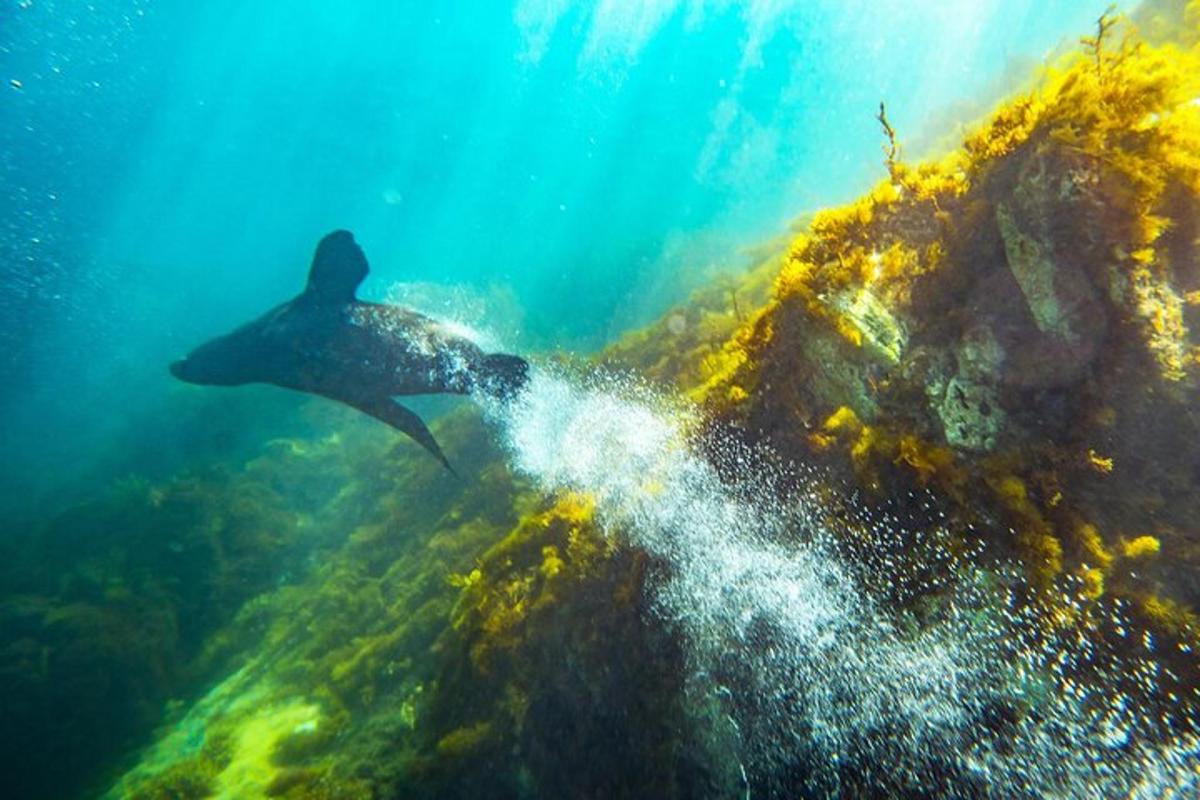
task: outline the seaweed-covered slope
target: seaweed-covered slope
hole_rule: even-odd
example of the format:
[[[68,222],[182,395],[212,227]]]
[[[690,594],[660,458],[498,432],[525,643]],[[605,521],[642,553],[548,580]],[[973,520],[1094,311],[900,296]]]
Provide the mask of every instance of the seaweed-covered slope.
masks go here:
[[[0,671],[4,676],[0,703],[6,710],[0,729],[6,786],[20,797],[92,796],[130,748],[138,746],[163,719],[164,708],[185,705],[199,687],[243,659],[250,640],[234,642],[227,627],[246,603],[278,586],[295,584],[369,518],[383,517],[402,529],[435,517],[455,489],[398,437],[329,404],[313,404],[310,426],[290,418],[288,427],[325,431],[314,438],[271,439],[244,465],[211,464],[155,484],[133,476],[25,531],[12,531],[14,547],[3,563],[0,608]],[[479,437],[469,425],[460,425],[448,441],[461,448]],[[422,504],[403,503],[383,488],[399,493],[407,486],[425,498]],[[200,414],[194,428],[203,437],[222,422]],[[228,413],[219,402],[214,413]]]
[[[1106,16],[1078,54],[1046,72],[1037,90],[1007,102],[955,152],[935,163],[907,165],[889,148],[889,177],[858,203],[821,213],[790,248],[768,307],[725,348],[725,365],[710,378],[706,391],[712,407],[779,450],[832,465],[878,494],[900,496],[914,486],[935,486],[958,512],[1002,524],[988,544],[1020,559],[1043,587],[1069,573],[1090,599],[1114,592],[1131,597],[1154,627],[1182,634],[1200,597],[1196,483],[1200,333],[1200,65],[1193,35],[1180,44],[1148,45],[1124,25]]]

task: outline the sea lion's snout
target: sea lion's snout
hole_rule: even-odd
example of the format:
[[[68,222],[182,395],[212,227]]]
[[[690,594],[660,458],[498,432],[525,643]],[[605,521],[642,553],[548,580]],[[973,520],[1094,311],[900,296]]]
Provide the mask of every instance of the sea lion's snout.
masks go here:
[[[204,385],[235,386],[259,380],[265,360],[261,356],[261,349],[257,348],[252,333],[240,329],[230,334],[217,337],[201,345],[168,365],[168,372],[177,379],[191,384]]]

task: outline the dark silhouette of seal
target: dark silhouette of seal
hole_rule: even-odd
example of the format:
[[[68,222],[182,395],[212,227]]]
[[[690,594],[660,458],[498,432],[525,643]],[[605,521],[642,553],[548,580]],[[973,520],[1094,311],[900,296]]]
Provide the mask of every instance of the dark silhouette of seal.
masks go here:
[[[231,386],[260,382],[309,393],[347,404],[390,425],[414,439],[454,472],[423,420],[393,399],[397,396],[440,393],[464,394],[479,391],[504,399],[512,398],[527,381],[528,365],[523,358],[505,354],[485,354],[476,345],[422,314],[402,307],[357,301],[355,291],[370,270],[365,256],[349,231],[336,231],[325,236],[317,245],[306,288],[300,295],[226,335],[210,340],[169,366],[174,377],[193,384]]]

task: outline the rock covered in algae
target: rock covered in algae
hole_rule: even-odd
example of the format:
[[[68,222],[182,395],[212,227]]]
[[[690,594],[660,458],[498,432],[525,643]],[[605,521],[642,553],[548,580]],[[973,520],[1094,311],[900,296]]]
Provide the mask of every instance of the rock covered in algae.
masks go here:
[[[916,484],[935,487],[979,516],[1003,520],[1013,533],[992,543],[1021,559],[1044,586],[1067,572],[1083,579],[1093,597],[1107,590],[1134,597],[1155,623],[1177,631],[1200,600],[1200,585],[1192,578],[1200,558],[1195,464],[1200,462],[1197,409],[1200,368],[1200,60],[1193,34],[1154,46],[1106,16],[1102,31],[1084,40],[1083,51],[1047,69],[1037,88],[1004,104],[954,152],[933,163],[889,163],[889,178],[856,203],[820,213],[788,250],[768,305],[726,345],[725,367],[714,372],[705,388],[713,408],[782,451],[840,467],[878,493],[901,495]]]
[[[389,492],[376,497],[376,509],[304,583],[280,589],[249,603],[220,638],[223,647],[242,652],[249,662],[196,703],[110,792],[110,797],[373,797],[518,796],[533,790],[571,797],[584,786],[630,797],[656,785],[664,796],[678,796],[688,768],[680,754],[689,741],[674,731],[681,724],[678,653],[669,636],[645,624],[642,587],[648,565],[644,554],[619,548],[596,528],[589,499],[575,495],[548,501],[520,486],[488,448],[478,420],[458,416],[443,423],[438,432],[452,454],[470,450],[483,463],[469,485],[436,516],[396,523]]]
[[[261,459],[236,472],[215,469],[181,476],[157,485],[139,480],[123,481],[101,496],[63,511],[27,538],[26,549],[11,563],[14,585],[0,604],[0,627],[5,633],[0,655],[5,713],[0,732],[9,784],[20,796],[61,796],[109,760],[144,738],[159,720],[164,703],[214,668],[206,653],[211,637],[249,599],[272,586],[290,570],[300,568],[312,543],[305,535],[312,517],[295,497],[272,484]],[[67,758],[78,767],[65,778],[60,765]],[[291,470],[296,481],[309,479],[302,468]]]
[[[17,796],[28,797],[98,796],[113,763],[144,743],[155,727],[178,716],[204,684],[250,658],[265,626],[265,593],[287,591],[309,574],[322,553],[351,537],[354,542],[425,524],[440,513],[454,489],[420,462],[420,453],[348,412],[321,407],[305,438],[271,439],[247,463],[212,463],[160,482],[129,478],[31,528],[3,566],[5,592],[0,604],[0,673],[5,675],[0,701],[6,711],[0,730],[7,785]],[[197,787],[213,767],[180,764],[164,781]],[[460,424],[448,438],[452,446],[469,447],[478,439],[479,428]],[[500,513],[507,513],[511,484],[505,482],[503,500],[490,503]],[[426,504],[408,503],[403,486],[423,494]],[[207,796],[197,791],[173,793],[162,796]],[[200,414],[196,420],[202,432],[209,421]],[[385,518],[393,528],[367,522]],[[76,766],[64,775],[64,761]]]

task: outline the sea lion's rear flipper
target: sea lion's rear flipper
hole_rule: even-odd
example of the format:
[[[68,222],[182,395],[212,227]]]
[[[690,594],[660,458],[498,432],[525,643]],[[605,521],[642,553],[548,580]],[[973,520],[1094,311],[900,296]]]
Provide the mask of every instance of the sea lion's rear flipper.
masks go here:
[[[349,231],[339,230],[327,235],[319,242],[311,266],[307,286],[303,296],[317,303],[342,305],[354,301],[356,289],[368,273],[369,269],[365,256]]]
[[[452,475],[458,476],[429,430],[417,414],[388,397],[353,402],[349,404],[384,422],[409,436],[439,460]]]

